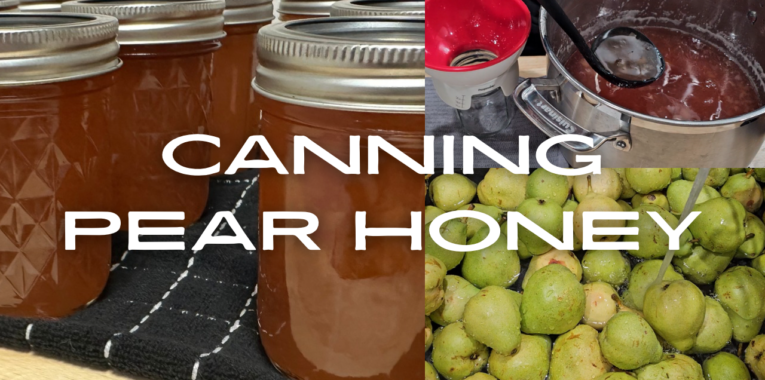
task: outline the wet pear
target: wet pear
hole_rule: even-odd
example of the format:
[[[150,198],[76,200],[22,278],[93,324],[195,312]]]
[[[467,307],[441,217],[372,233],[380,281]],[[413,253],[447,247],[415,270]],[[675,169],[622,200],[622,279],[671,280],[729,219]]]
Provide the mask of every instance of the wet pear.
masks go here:
[[[628,168],[625,170],[627,179],[634,190],[640,194],[647,194],[665,189],[670,184],[672,177],[672,170],[668,168],[639,168]]]
[[[689,226],[690,231],[703,247],[710,251],[720,253],[735,252],[741,244],[745,241],[746,237],[744,225],[744,221],[746,217],[746,211],[738,201],[725,198],[715,198],[694,206],[694,211],[700,211],[701,213]]]
[[[586,252],[581,263],[583,271],[583,277],[586,283],[593,282],[602,281],[615,286],[619,286],[625,283],[629,277],[631,269],[629,260],[618,251],[614,250],[592,250]]]
[[[749,370],[742,360],[736,356],[726,352],[721,352],[705,360],[702,366],[702,369],[706,380],[751,380],[751,378]]]
[[[521,336],[521,344],[516,353],[509,355],[504,355],[493,350],[489,358],[488,372],[499,380],[545,380],[549,369],[552,342],[549,337],[542,335],[524,335]]]
[[[435,369],[432,365],[432,364],[426,361],[425,362],[425,380],[439,380],[438,374],[437,373]]]
[[[614,169],[618,174],[622,184],[622,191],[620,197],[622,199],[626,199],[628,200],[637,194],[636,193],[629,183],[626,177],[626,169],[622,168],[616,168]]]
[[[620,312],[608,321],[599,336],[600,347],[605,358],[616,367],[625,370],[633,370],[648,364],[661,361],[663,352],[661,344],[650,325],[641,317],[637,314],[629,312]]]
[[[693,359],[687,356],[680,354],[665,354],[663,360],[655,364],[651,364],[636,370],[638,380],[704,380],[704,377],[701,366]]]
[[[734,252],[722,253],[718,253],[712,252],[699,245],[694,245],[689,256],[683,257],[673,259],[673,263],[678,270],[683,274],[685,278],[696,284],[712,284],[722,272],[728,267],[734,256]]]
[[[437,177],[430,182],[429,190],[430,196],[435,206],[445,211],[453,211],[464,205],[470,203],[476,194],[476,185],[468,178],[460,174],[444,174]]]
[[[729,269],[719,276],[714,289],[718,299],[730,318],[733,326],[733,336],[736,341],[741,342],[749,341],[757,335],[765,319],[765,278],[761,273],[750,267],[737,266]]]
[[[524,277],[522,284],[522,288],[525,289],[529,280],[535,272],[544,267],[553,264],[559,264],[564,266],[570,270],[576,277],[577,281],[581,281],[583,272],[582,267],[578,259],[571,251],[566,251],[553,249],[544,254],[533,257],[530,262]]]
[[[520,259],[523,260],[533,257],[533,256],[528,250],[528,249],[523,242],[519,240],[517,243],[518,243],[518,250],[517,252]]]
[[[520,317],[519,309],[513,296],[504,288],[496,286],[488,286],[482,290],[468,301],[465,307],[463,318],[465,329],[469,336],[486,345],[493,350],[503,354],[512,354],[517,350],[521,342]]]
[[[679,180],[672,183],[667,190],[667,197],[670,207],[670,212],[677,216],[681,215],[686,203],[692,187],[693,181]],[[696,205],[706,202],[708,200],[721,197],[721,195],[713,188],[705,185],[697,198]]]
[[[756,376],[758,380],[765,380],[765,335],[759,335],[752,339],[747,348],[745,354],[745,362]]]
[[[604,374],[595,378],[594,380],[635,380],[636,378],[630,374],[629,373],[621,372],[612,372],[610,373]]]
[[[460,207],[459,210],[468,210],[480,212],[489,216],[496,221],[501,222],[503,215],[503,211],[493,206],[488,206],[476,203]],[[486,223],[476,218],[467,218],[466,222],[467,226],[467,239],[469,240],[482,228],[486,226]]]
[[[571,199],[566,201],[562,208],[564,212],[575,212],[575,211],[578,206],[578,202],[576,202],[576,201]],[[574,237],[574,251],[578,251],[582,249],[582,244],[581,239],[580,239],[575,236]]]
[[[563,238],[563,212],[562,207],[554,203],[539,199],[531,198],[525,200],[518,206],[517,211],[559,240]],[[529,252],[533,255],[537,255],[542,254],[552,249],[551,245],[523,226],[518,226],[518,240],[523,241]]]
[[[754,168],[754,176],[757,181],[761,183],[765,183],[765,168]]]
[[[445,327],[438,332],[434,338],[432,356],[433,364],[438,373],[443,376],[445,380],[461,380],[468,376],[481,371],[485,366],[488,360],[489,354],[489,349],[484,345],[473,338],[469,337],[462,322],[456,322]]]
[[[463,319],[464,308],[468,301],[480,291],[468,281],[456,275],[446,275],[444,279],[444,286],[445,290],[444,297],[444,301],[440,307],[429,315],[432,321],[442,326],[447,325]]]
[[[522,303],[522,294],[512,290],[508,290],[509,294],[510,293],[516,304],[520,311],[520,307]]]
[[[429,205],[425,207],[424,218],[424,222],[426,225],[430,223],[434,219],[440,215],[445,213],[446,212],[442,210],[437,207]]]
[[[670,208],[667,197],[663,193],[659,192],[654,192],[645,195],[637,194],[632,199],[632,207],[635,208],[642,204],[646,204],[655,205],[660,207],[668,211],[670,210]]]
[[[465,252],[457,252],[448,250],[440,246],[434,242],[430,233],[430,224],[425,225],[425,253],[438,258],[446,265],[446,269],[450,270],[457,266],[463,259]],[[442,224],[440,228],[441,236],[450,243],[464,245],[467,243],[467,224],[460,219],[452,219]]]
[[[507,237],[501,232],[500,238],[489,247],[477,251],[467,252],[462,264],[462,276],[480,289],[490,285],[494,285],[504,287],[508,287],[514,284],[517,280],[520,274],[521,269],[520,260],[516,251],[507,249]],[[486,226],[475,236],[469,242],[470,245],[480,242],[489,231],[489,227]]]
[[[585,296],[583,288],[573,273],[563,265],[553,264],[544,267],[535,272],[529,280],[525,289],[521,306],[521,327],[523,332],[529,334],[561,334],[574,328],[583,317],[585,306]]]
[[[463,380],[497,380],[495,377],[485,373],[480,372],[482,373],[477,373],[466,378]]]
[[[718,301],[708,296],[705,299],[706,305],[704,321],[700,330],[696,338],[695,344],[690,352],[701,354],[710,354],[722,350],[730,341],[732,337],[732,324],[727,314]]]
[[[623,296],[624,303],[629,307],[641,311],[643,310],[645,293],[649,286],[654,282],[658,275],[662,262],[661,260],[648,260],[635,265],[631,273],[628,283],[628,287]],[[668,281],[680,280],[684,278],[679,274],[670,266],[665,273],[663,280]]]
[[[617,203],[622,207],[623,211],[628,212],[633,210],[632,206],[630,204],[623,200],[618,200]]]
[[[761,255],[751,261],[751,266],[762,274],[765,275],[765,255]]]
[[[598,332],[590,326],[580,325],[570,331],[559,336],[556,340],[552,351],[549,380],[590,380],[608,372],[612,366],[602,355],[598,341]]]
[[[704,321],[706,302],[703,294],[696,285],[689,281],[683,280],[671,281],[665,281],[650,286],[646,292],[643,310],[646,319],[654,330],[658,334],[679,351],[686,352],[694,346],[695,341]]]
[[[539,168],[532,172],[528,179],[526,187],[526,198],[534,198],[541,199],[562,206],[566,201],[569,196],[569,186],[567,177],[560,175],[551,173],[543,168]]]
[[[578,205],[574,213],[574,229],[575,235],[580,241],[584,242],[583,233],[584,228],[583,221],[583,216],[585,212],[590,212],[594,211],[603,212],[623,212],[622,208],[615,200],[603,195],[590,191]],[[604,228],[625,227],[625,220],[597,220],[593,222],[593,226],[597,228]],[[596,242],[615,241],[621,237],[617,235],[594,235],[592,240]]]
[[[431,320],[426,315],[425,320],[425,328],[424,332],[425,336],[425,352],[427,352],[430,347],[431,347],[433,339],[433,333]]]
[[[638,235],[625,235],[623,240],[629,242],[639,242],[638,250],[629,250],[628,253],[633,256],[645,259],[654,259],[663,258],[669,250],[669,236],[650,215],[649,212],[654,212],[660,215],[668,225],[674,229],[679,225],[678,219],[672,214],[660,207],[653,205],[644,204],[633,209],[640,214],[638,220],[629,220],[626,224],[627,227],[638,227]],[[685,230],[680,238],[680,245],[682,246],[688,243],[692,238],[691,233]]]
[[[672,182],[683,179],[682,173],[682,169],[680,168],[672,168],[671,170],[672,176],[671,181],[672,179]]]
[[[621,178],[617,172],[613,169],[607,168],[602,168],[600,174],[587,174],[574,177],[574,182],[573,191],[576,199],[581,202],[592,193],[598,194],[614,200],[620,199],[623,187]]]
[[[606,324],[612,317],[618,313],[619,309],[619,296],[610,284],[602,282],[587,283],[583,287],[586,298],[584,315],[582,319],[582,323],[590,326],[598,330],[603,329]]]
[[[526,187],[528,179],[528,175],[522,174],[514,174],[503,168],[491,168],[487,173],[483,180],[479,183],[477,191],[480,203],[497,207],[505,211],[514,211],[526,197]]]
[[[737,250],[735,258],[747,258],[752,259],[758,257],[765,249],[765,223],[755,215],[748,212],[744,222],[746,238],[745,242],[741,244]]]
[[[425,256],[425,315],[428,315],[439,308],[443,302],[444,298],[444,278],[446,274],[446,268],[442,261],[427,254]]]
[[[761,187],[752,175],[753,171],[750,172],[733,175],[725,183],[720,190],[720,194],[724,197],[735,199],[739,201],[745,208],[748,212],[753,213],[757,212],[763,204],[763,192]]]
[[[712,168],[709,173],[705,181],[705,185],[715,188],[718,188],[724,184],[728,178],[730,174],[730,168]],[[693,182],[695,179],[699,170],[698,168],[682,168],[683,178],[689,181]]]

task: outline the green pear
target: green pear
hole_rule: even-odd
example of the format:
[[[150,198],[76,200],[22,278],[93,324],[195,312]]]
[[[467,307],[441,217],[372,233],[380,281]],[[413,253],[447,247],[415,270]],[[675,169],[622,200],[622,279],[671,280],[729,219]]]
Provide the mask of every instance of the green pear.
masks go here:
[[[730,174],[731,176],[736,174],[743,173],[747,172],[747,168],[730,168]]]
[[[456,267],[463,259],[465,252],[457,252],[448,250],[440,246],[434,242],[430,233],[430,224],[425,225],[425,253],[438,258],[446,265],[446,269],[450,270]],[[443,223],[440,227],[440,231],[441,235],[446,241],[454,244],[465,245],[467,242],[467,224],[460,219],[453,219]]]
[[[452,211],[456,210],[472,201],[476,194],[476,185],[468,178],[460,174],[444,174],[437,177],[430,182],[429,190],[430,196],[435,206],[445,211]]]
[[[433,335],[432,324],[430,318],[427,317],[429,316],[425,316],[425,328],[424,332],[425,336],[425,352],[427,352],[430,347],[431,347],[433,339]]]
[[[587,174],[574,177],[574,182],[573,191],[576,199],[581,202],[591,193],[598,194],[614,200],[620,199],[622,193],[623,187],[621,178],[617,172],[613,169],[607,168],[602,168],[600,174]]]
[[[574,200],[568,200],[563,206],[562,208],[564,212],[575,212],[576,208],[578,207],[578,203]],[[582,244],[581,239],[577,238],[579,237],[574,236],[574,251],[578,251],[582,249]]]
[[[605,282],[614,286],[619,286],[625,283],[629,277],[631,269],[629,260],[618,251],[614,250],[593,250],[585,252],[581,263],[584,281],[587,283],[599,281]]]
[[[440,215],[445,213],[446,212],[442,210],[437,207],[429,205],[425,207],[424,217],[424,221],[425,225],[429,224],[434,219]]]
[[[489,216],[499,223],[502,219],[503,215],[503,211],[493,206],[488,206],[476,203],[474,204],[470,204],[460,207],[459,210],[468,210],[480,212]],[[475,218],[467,218],[466,225],[467,223],[467,240],[471,239],[480,229],[487,226],[485,222]]]
[[[485,373],[477,373],[475,374],[470,376],[464,379],[467,380],[497,380],[495,377]]]
[[[588,325],[580,325],[572,330],[558,337],[553,347],[551,358],[549,380],[590,380],[608,372],[612,366],[603,356],[598,341],[598,331]]]
[[[625,199],[630,200],[636,193],[629,183],[626,177],[626,169],[622,168],[616,168],[614,169],[618,174],[622,184],[622,191],[620,195],[620,199]]]
[[[606,324],[612,317],[618,313],[619,309],[619,298],[617,293],[610,284],[602,282],[587,283],[583,287],[586,298],[584,315],[582,319],[582,323],[590,326],[598,330],[603,329]]]
[[[622,297],[626,305],[631,308],[642,311],[644,306],[644,300],[645,294],[648,288],[657,279],[662,262],[661,260],[647,260],[635,265],[630,275],[628,283],[628,287]],[[684,278],[679,274],[670,266],[665,273],[663,280],[669,281],[680,280]]]
[[[685,278],[696,284],[712,284],[722,272],[728,267],[734,256],[735,252],[721,253],[715,253],[710,251],[699,245],[694,245],[689,256],[673,259],[673,263],[679,271],[683,274]]]
[[[728,178],[730,174],[730,168],[712,168],[709,173],[705,181],[705,185],[715,188],[718,188],[724,184]],[[690,181],[694,181],[696,177],[699,170],[698,168],[682,168],[683,178]]]
[[[758,271],[749,267],[737,266],[729,269],[718,277],[714,289],[719,301],[731,320],[733,327],[733,336],[736,341],[741,342],[749,341],[757,335],[765,319],[765,277]]]
[[[469,300],[465,307],[463,318],[465,329],[470,337],[503,354],[512,354],[517,350],[521,342],[520,321],[521,317],[515,299],[506,289],[496,286],[488,286]]]
[[[638,380],[704,380],[704,377],[701,366],[693,359],[687,356],[680,354],[666,354],[661,362],[650,364],[637,370]]]
[[[765,275],[765,255],[761,255],[751,261],[751,266],[762,274]]]
[[[425,256],[425,315],[428,315],[439,308],[443,302],[444,298],[444,278],[446,274],[446,268],[442,261],[437,258],[427,254]]]
[[[625,372],[611,372],[599,376],[594,379],[595,380],[635,380],[636,378],[630,374]]]
[[[489,351],[487,347],[468,335],[462,322],[455,322],[441,329],[435,336],[433,344],[432,358],[434,366],[438,373],[448,380],[461,380],[469,376],[482,370],[488,361]]]
[[[720,190],[720,194],[724,197],[735,199],[739,201],[745,208],[748,212],[753,213],[757,212],[763,204],[763,192],[761,187],[752,175],[754,171],[749,171],[751,172],[738,174],[730,176]]]
[[[569,196],[570,190],[567,177],[560,175],[551,173],[543,168],[539,168],[532,172],[528,179],[526,187],[526,198],[534,198],[541,199],[562,206],[566,201]]]
[[[673,168],[671,169],[672,175],[672,179],[671,177],[672,182],[683,179],[682,173],[682,169],[680,168]]]
[[[703,247],[710,251],[720,253],[735,252],[738,248],[746,239],[746,235],[744,225],[744,221],[746,217],[746,212],[742,205],[738,201],[725,198],[715,198],[694,206],[694,211],[700,211],[701,213],[689,226],[690,231]]]
[[[672,346],[683,353],[694,347],[695,340],[703,324],[706,305],[704,295],[694,283],[684,280],[677,280],[672,282],[664,281],[650,286],[645,295],[643,311],[646,319],[653,329]]]
[[[618,200],[617,203],[622,207],[623,211],[628,212],[633,210],[632,206],[630,204],[623,200]]]
[[[763,183],[765,182],[765,168],[753,168],[754,172],[754,176],[757,181]]]
[[[483,180],[479,183],[477,192],[480,202],[485,205],[495,206],[505,211],[514,211],[521,203],[525,199],[527,182],[529,177],[524,174],[513,174],[509,170],[502,168],[493,168],[488,171]]]
[[[522,303],[522,297],[523,297],[521,293],[512,290],[508,290],[509,294],[510,293],[514,300],[516,304],[520,311],[520,307]]]
[[[439,380],[438,374],[437,373],[435,369],[432,365],[432,364],[426,361],[425,362],[425,380]]]
[[[560,205],[540,199],[530,198],[523,201],[517,208],[517,212],[521,214],[555,237],[560,240],[563,238],[563,211]],[[542,254],[552,249],[551,245],[523,226],[518,226],[518,240],[523,242],[528,250],[533,255],[537,255]]]
[[[686,203],[693,185],[693,182],[685,180],[679,180],[674,182],[668,187],[666,195],[669,203],[671,213],[677,216],[681,215]],[[704,186],[697,199],[695,204],[697,205],[705,202],[708,200],[721,197],[721,195],[713,188],[708,186]]]
[[[626,176],[632,188],[639,194],[647,194],[665,189],[670,184],[672,177],[672,170],[668,168],[655,168],[651,169],[645,168],[627,168],[625,171]]]
[[[462,276],[480,289],[490,285],[494,285],[504,287],[509,287],[515,283],[519,277],[521,269],[520,260],[516,251],[507,249],[507,239],[504,234],[500,234],[500,238],[489,247],[477,251],[467,252],[462,264]],[[488,234],[489,228],[487,225],[475,236],[469,242],[471,245],[483,240],[483,235]]]
[[[533,257],[533,256],[529,251],[525,244],[521,241],[519,241],[521,240],[517,241],[518,247],[518,251],[517,251],[519,258],[519,259],[524,260]]]
[[[465,306],[470,299],[477,294],[481,290],[474,286],[468,281],[456,275],[446,275],[444,279],[444,300],[441,306],[430,314],[432,321],[442,326],[445,326],[458,321],[462,320]]]
[[[726,352],[721,352],[705,360],[702,366],[703,372],[706,380],[751,380],[751,378],[749,370],[742,360],[736,356]]]
[[[535,272],[529,280],[525,289],[521,306],[521,328],[524,333],[531,334],[562,334],[574,328],[583,317],[585,306],[585,296],[583,288],[573,273],[563,265],[553,264],[544,267]]]
[[[549,337],[542,335],[521,335],[521,344],[517,352],[511,355],[505,355],[493,350],[489,358],[488,372],[499,380],[545,380],[549,370],[551,350],[551,341]]]
[[[765,380],[765,335],[758,335],[751,340],[745,352],[745,362],[756,376],[758,380]]]
[[[529,280],[535,272],[544,267],[553,264],[559,264],[564,266],[570,270],[576,277],[577,281],[581,281],[583,272],[582,267],[578,259],[571,251],[566,251],[553,249],[544,254],[532,257],[522,282],[522,288],[525,289]]]
[[[755,215],[750,213],[747,213],[744,224],[746,239],[737,249],[736,258],[747,258],[752,259],[758,257],[765,249],[765,223]]]
[[[704,320],[701,328],[696,338],[695,345],[690,352],[701,354],[710,354],[722,350],[730,341],[732,337],[732,324],[730,319],[725,311],[719,302],[710,297],[705,297],[706,306]]]
[[[575,235],[579,240],[583,242],[584,231],[583,216],[585,212],[590,212],[594,211],[603,212],[623,212],[622,207],[613,199],[595,192],[591,190],[580,202],[574,213],[574,229]],[[595,220],[592,225],[597,228],[612,228],[625,226],[625,220]],[[593,241],[598,242],[616,241],[621,237],[617,235],[593,235]],[[588,181],[592,175],[587,175]]]
[[[640,315],[630,312],[620,312],[609,320],[599,335],[599,342],[604,357],[614,366],[623,370],[633,370],[648,364],[661,362],[663,352],[662,347],[651,326]]]
[[[654,192],[645,195],[637,194],[632,199],[632,207],[634,208],[640,205],[645,204],[655,205],[660,207],[668,211],[670,210],[670,208],[667,197],[663,193],[659,192]]]
[[[628,250],[628,253],[633,256],[644,259],[654,259],[663,258],[667,253],[669,249],[669,236],[649,214],[649,212],[657,213],[671,228],[676,229],[679,224],[678,219],[669,212],[655,205],[644,204],[635,208],[634,211],[638,212],[639,218],[636,220],[627,220],[626,227],[638,227],[638,235],[624,235],[623,240],[627,242],[639,242],[638,250]],[[682,246],[688,243],[692,238],[691,233],[685,230],[680,238],[680,245]]]

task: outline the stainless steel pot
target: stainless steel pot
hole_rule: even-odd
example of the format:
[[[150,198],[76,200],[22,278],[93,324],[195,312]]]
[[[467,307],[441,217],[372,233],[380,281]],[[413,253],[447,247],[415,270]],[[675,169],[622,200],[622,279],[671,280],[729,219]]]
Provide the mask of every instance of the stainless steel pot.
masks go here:
[[[575,49],[570,40],[543,9],[540,16],[540,33],[550,61],[546,78],[525,80],[516,88],[514,99],[520,110],[538,127],[550,137],[565,134],[578,134],[593,137],[594,147],[578,143],[566,143],[564,153],[571,166],[582,166],[575,161],[577,155],[601,154],[603,167],[747,167],[765,141],[765,107],[738,117],[714,121],[690,122],[663,119],[635,112],[612,103],[600,97],[577,81],[562,66]],[[560,4],[587,39],[602,31],[619,25],[632,26],[663,26],[679,29],[697,35],[729,52],[744,68],[755,82],[761,99],[765,100],[765,51],[762,44],[765,39],[765,9],[760,4],[760,0],[595,0],[591,1],[559,0]]]

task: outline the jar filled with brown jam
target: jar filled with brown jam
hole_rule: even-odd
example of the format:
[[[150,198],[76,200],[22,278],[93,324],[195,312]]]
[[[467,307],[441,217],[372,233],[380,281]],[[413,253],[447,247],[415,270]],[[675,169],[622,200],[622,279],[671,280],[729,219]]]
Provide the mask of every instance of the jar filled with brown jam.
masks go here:
[[[137,2],[105,0],[84,0],[64,3],[62,10],[68,12],[109,15],[118,18],[120,23],[118,38],[121,47],[119,56],[125,64],[117,76],[111,99],[110,133],[113,151],[114,180],[113,211],[121,218],[123,230],[128,228],[128,211],[184,211],[184,219],[176,221],[147,221],[145,226],[188,226],[200,217],[205,208],[208,192],[208,178],[177,173],[168,167],[162,157],[163,148],[175,138],[186,135],[208,133],[212,111],[212,58],[225,34],[223,30],[223,12],[225,5],[224,0],[199,0],[177,1],[150,0]],[[209,166],[210,143],[188,142],[175,149],[174,157],[177,163],[188,168],[205,168]]]
[[[279,14],[278,19],[283,22],[297,20],[325,17],[330,16],[330,10],[334,1],[328,1],[324,0],[320,1],[312,0],[280,0],[278,11]]]
[[[264,26],[269,24],[274,18],[272,0],[227,0],[224,13],[226,37],[221,41],[221,48],[213,54],[212,90],[213,94],[213,111],[209,134],[220,138],[220,148],[211,147],[210,164],[220,163],[220,175],[228,168],[249,136],[257,134],[260,116],[260,110],[254,102],[254,93],[250,84],[255,72],[257,64],[256,44],[258,31]]]
[[[112,180],[108,131],[108,105],[110,88],[113,84],[113,71],[119,68],[116,18],[87,15],[0,13],[0,174],[0,315],[49,318],[63,317],[83,307],[98,297],[107,282],[111,256],[111,238],[107,236],[77,236],[75,250],[65,250],[65,212],[108,211],[110,204]],[[77,227],[102,227],[102,225],[81,225]]]
[[[353,16],[416,16],[425,17],[424,0],[340,0],[333,4],[330,11],[331,16],[338,16],[342,17]]]
[[[314,213],[321,223],[311,238],[321,250],[309,250],[295,237],[276,236],[273,250],[260,251],[258,314],[261,340],[272,363],[290,378],[302,380],[392,380],[424,378],[423,355],[422,287],[423,251],[411,251],[411,239],[402,237],[367,238],[367,250],[355,251],[355,212],[366,211],[368,227],[411,227],[411,212],[423,210],[424,178],[384,152],[379,157],[379,175],[367,174],[367,143],[369,136],[380,136],[419,163],[423,160],[424,120],[424,19],[392,17],[364,18],[341,17],[294,21],[262,28],[258,43],[259,65],[253,85],[262,108],[261,131],[286,168],[293,168],[294,136],[305,136],[347,164],[350,156],[350,136],[360,136],[361,175],[346,175],[310,153],[306,154],[304,175],[280,175],[273,169],[260,170],[260,212],[289,211]],[[304,220],[276,221],[276,227],[303,227]]]

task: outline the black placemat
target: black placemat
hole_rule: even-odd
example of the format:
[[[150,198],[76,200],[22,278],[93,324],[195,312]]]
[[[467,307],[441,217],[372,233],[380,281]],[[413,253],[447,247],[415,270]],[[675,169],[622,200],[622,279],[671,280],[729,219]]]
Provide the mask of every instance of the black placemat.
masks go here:
[[[248,171],[232,176],[211,179],[208,205],[201,220],[188,228],[182,239],[188,249],[181,251],[126,251],[127,241],[124,234],[115,235],[113,242],[113,264],[108,284],[101,297],[87,308],[61,320],[37,320],[0,318],[0,345],[22,350],[28,350],[63,359],[116,370],[152,379],[215,380],[255,379],[285,380],[268,361],[258,336],[256,309],[258,253],[244,249],[241,245],[209,245],[199,251],[191,251],[192,247],[217,211],[231,211],[252,242],[257,245],[258,176],[256,171]],[[229,226],[224,221],[216,230],[216,235],[234,235]],[[166,237],[150,237],[159,240],[171,240]]]

